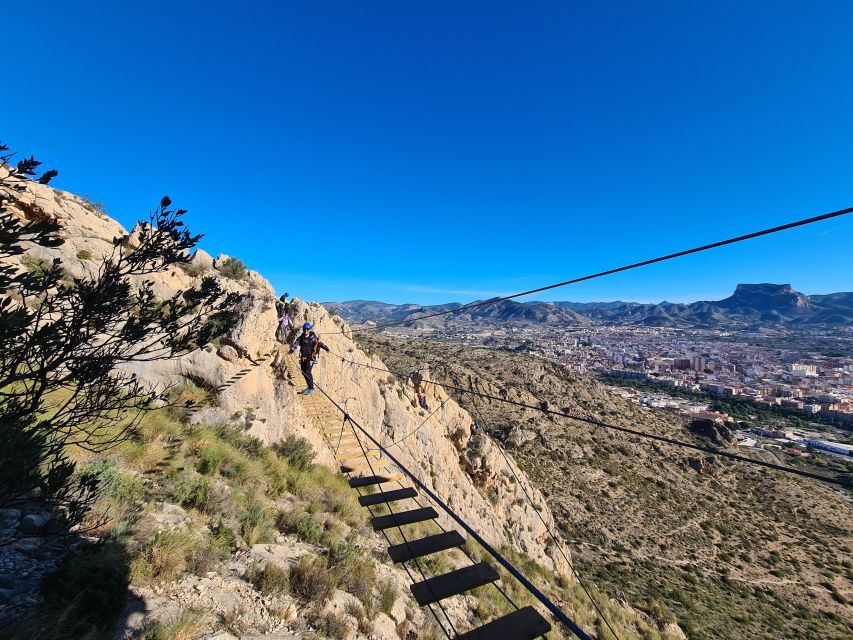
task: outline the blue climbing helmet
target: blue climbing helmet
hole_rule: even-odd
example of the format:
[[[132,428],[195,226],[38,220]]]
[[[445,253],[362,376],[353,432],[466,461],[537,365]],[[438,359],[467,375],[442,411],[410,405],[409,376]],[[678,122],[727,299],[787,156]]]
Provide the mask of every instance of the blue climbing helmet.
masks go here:
[[[312,329],[312,324],[309,322],[305,322],[303,326],[303,329],[307,331]]]

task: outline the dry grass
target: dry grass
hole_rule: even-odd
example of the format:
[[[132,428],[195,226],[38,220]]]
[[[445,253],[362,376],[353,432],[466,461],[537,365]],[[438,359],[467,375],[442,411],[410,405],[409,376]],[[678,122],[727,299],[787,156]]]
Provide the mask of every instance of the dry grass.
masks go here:
[[[212,626],[207,615],[198,611],[184,610],[169,620],[152,622],[143,629],[137,640],[195,640]]]

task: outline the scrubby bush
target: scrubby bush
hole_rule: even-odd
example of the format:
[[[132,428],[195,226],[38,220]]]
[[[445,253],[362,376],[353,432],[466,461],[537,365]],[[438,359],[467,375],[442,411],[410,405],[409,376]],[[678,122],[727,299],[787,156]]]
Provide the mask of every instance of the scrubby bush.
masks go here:
[[[172,531],[157,532],[149,540],[138,547],[130,569],[132,582],[147,584],[159,581],[170,581],[175,580],[188,573],[199,575],[207,572],[229,555],[232,549],[227,535],[213,536],[202,533],[193,533],[179,528]]]
[[[233,529],[225,524],[221,517],[217,524],[211,527],[211,535],[216,546],[228,551],[233,551],[237,548],[236,539],[236,534]]]
[[[182,610],[175,616],[167,620],[153,621],[145,626],[136,638],[140,640],[194,640],[207,629],[208,625],[203,612]]]
[[[189,418],[189,410],[194,407],[204,406],[212,403],[213,397],[210,390],[191,381],[186,382],[173,387],[168,391],[166,410],[170,416],[179,421],[184,422]]]
[[[332,613],[326,613],[315,620],[315,624],[318,630],[327,637],[336,640],[344,640],[349,637],[350,631],[345,617]]]
[[[378,585],[379,597],[378,606],[380,611],[386,614],[390,615],[398,596],[396,586],[389,580],[383,580]]]
[[[240,516],[241,530],[241,534],[247,544],[252,545],[265,542],[271,542],[274,536],[274,531],[272,519],[270,514],[262,499],[256,496],[250,496],[247,500],[245,509]]]
[[[303,438],[299,438],[291,435],[285,441],[277,443],[274,447],[275,451],[284,458],[285,458],[289,465],[298,470],[304,471],[312,464],[315,454],[309,442]]]
[[[185,470],[178,472],[173,478],[169,490],[170,498],[183,506],[197,509],[201,511],[207,511],[211,496],[211,482],[206,478],[192,471]]]
[[[90,250],[82,249],[77,252],[76,256],[78,259],[87,261],[92,259],[92,254]]]
[[[245,578],[264,594],[286,594],[290,592],[290,586],[289,571],[285,570],[273,563],[267,563],[263,568],[259,568],[257,564],[252,564],[247,571]]]
[[[355,542],[353,537],[344,542],[330,545],[328,564],[332,571],[335,581],[344,589],[359,599],[367,606],[372,605],[372,593],[376,580],[375,570],[371,558]]]
[[[248,273],[248,270],[245,264],[238,257],[228,257],[219,267],[219,271],[223,276],[236,281],[241,281],[245,279]]]
[[[290,570],[289,579],[292,593],[305,602],[323,603],[330,598],[336,586],[333,575],[329,569],[325,559],[319,557],[303,556],[296,565],[292,566]]]
[[[309,514],[301,506],[295,506],[288,510],[283,510],[278,513],[276,520],[276,528],[283,533],[289,533],[294,534],[302,541],[312,544],[319,545],[325,538],[325,528],[323,524]]]

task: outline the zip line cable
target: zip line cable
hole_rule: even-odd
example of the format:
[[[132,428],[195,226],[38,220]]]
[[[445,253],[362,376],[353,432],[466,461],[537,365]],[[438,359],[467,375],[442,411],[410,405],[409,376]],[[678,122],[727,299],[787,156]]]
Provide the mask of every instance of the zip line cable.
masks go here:
[[[553,410],[480,392],[472,389],[425,379],[423,384],[430,384],[446,389],[516,406],[522,408],[529,409],[549,415],[558,416],[586,423],[595,426],[618,431],[639,437],[654,440],[675,446],[683,447],[735,460],[840,486],[849,487],[851,481],[841,478],[835,478],[795,468],[746,457],[741,455],[660,435],[654,434],[623,426],[606,423],[602,421]],[[334,355],[351,364],[402,377],[407,377],[403,373],[356,362],[334,353]]]
[[[562,287],[642,267],[717,248],[807,225],[843,216],[853,212],[853,206],[835,211],[746,234],[680,251],[662,256],[603,271],[509,295],[466,304],[454,309],[448,309],[427,314],[414,318],[371,326],[351,329],[352,333],[380,330],[386,328],[408,324],[417,321],[461,312],[487,305],[509,300]]]

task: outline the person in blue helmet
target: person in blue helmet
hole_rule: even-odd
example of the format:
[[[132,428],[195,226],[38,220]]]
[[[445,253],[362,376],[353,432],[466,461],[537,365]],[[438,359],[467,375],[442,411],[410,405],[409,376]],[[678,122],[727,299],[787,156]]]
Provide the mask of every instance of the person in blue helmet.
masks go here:
[[[306,322],[303,326],[303,331],[294,341],[291,346],[291,353],[295,352],[298,347],[299,353],[301,371],[305,379],[307,387],[302,394],[309,395],[314,393],[314,384],[312,370],[317,361],[318,356],[321,349],[329,351],[328,347],[321,341],[319,337],[313,330],[311,322]]]

